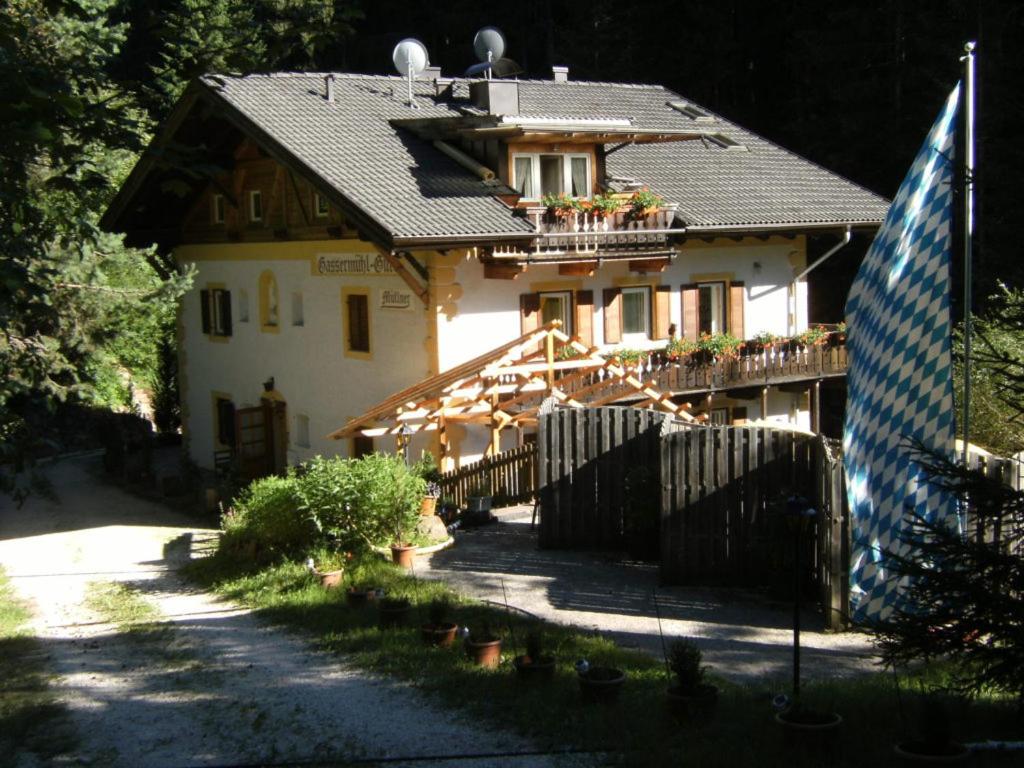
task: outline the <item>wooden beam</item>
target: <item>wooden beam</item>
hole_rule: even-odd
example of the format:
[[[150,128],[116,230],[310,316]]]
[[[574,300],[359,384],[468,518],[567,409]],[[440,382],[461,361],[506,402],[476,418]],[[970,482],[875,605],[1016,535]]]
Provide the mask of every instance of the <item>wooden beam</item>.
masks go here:
[[[294,195],[306,226],[311,226],[311,220],[301,196],[294,173],[289,170],[288,175]]]
[[[667,257],[657,259],[644,259],[630,260],[628,266],[629,270],[635,272],[645,273],[655,272],[660,273],[669,265],[670,261]]]
[[[559,275],[568,276],[584,276],[588,277],[593,275],[597,267],[597,261],[587,261],[589,262],[571,263],[560,264],[558,269]]]
[[[524,270],[523,265],[513,264],[484,263],[484,279],[515,280]]]

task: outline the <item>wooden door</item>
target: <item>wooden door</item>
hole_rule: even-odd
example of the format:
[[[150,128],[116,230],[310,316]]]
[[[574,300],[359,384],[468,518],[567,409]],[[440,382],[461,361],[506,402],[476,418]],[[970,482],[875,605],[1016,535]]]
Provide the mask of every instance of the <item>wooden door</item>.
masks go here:
[[[274,459],[272,437],[272,419],[271,410],[266,403],[255,407],[237,409],[235,413],[236,441],[236,451],[240,473],[243,479],[252,479],[273,473]]]

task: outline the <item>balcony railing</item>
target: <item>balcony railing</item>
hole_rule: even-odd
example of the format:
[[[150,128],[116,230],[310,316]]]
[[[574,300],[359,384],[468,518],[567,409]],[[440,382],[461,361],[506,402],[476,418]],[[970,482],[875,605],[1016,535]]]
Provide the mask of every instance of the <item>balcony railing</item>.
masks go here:
[[[602,217],[590,212],[574,211],[564,214],[554,214],[544,207],[532,207],[525,209],[527,219],[532,223],[537,234],[528,248],[519,245],[495,246],[493,256],[497,258],[597,258],[620,249],[624,255],[632,255],[638,252],[667,251],[670,235],[681,234],[686,230],[672,228],[677,205],[669,203],[639,218],[631,216],[625,209]]]
[[[789,343],[758,350],[744,349],[734,356],[715,358],[696,353],[684,359],[670,359],[660,352],[653,352],[638,362],[624,363],[624,367],[659,391],[677,395],[698,394],[724,390],[771,386],[843,376],[847,369],[847,353],[845,341],[833,340],[828,344],[805,346]],[[601,370],[562,385],[568,395],[598,383],[610,375]],[[586,402],[608,399],[620,390],[625,393],[632,388],[624,384],[600,389],[582,398]]]

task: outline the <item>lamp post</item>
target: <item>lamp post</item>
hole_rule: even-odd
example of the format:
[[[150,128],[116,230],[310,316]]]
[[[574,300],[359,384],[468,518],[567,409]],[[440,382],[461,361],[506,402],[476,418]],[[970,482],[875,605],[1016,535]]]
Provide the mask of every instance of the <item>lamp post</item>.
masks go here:
[[[801,546],[802,534],[808,524],[816,517],[817,513],[815,509],[811,508],[810,503],[805,497],[793,495],[786,500],[786,512],[794,532],[794,603],[793,626],[793,702],[798,701],[800,693],[800,639],[801,619],[800,615],[801,601]]]
[[[409,444],[414,431],[404,422],[399,432],[398,443],[406,465],[409,465]]]

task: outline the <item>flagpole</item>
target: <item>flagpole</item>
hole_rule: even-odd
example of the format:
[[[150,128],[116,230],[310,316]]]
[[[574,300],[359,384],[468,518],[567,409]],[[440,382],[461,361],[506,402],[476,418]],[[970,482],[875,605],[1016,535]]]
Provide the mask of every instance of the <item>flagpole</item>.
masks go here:
[[[964,136],[965,152],[964,179],[964,283],[964,347],[963,422],[962,426],[963,440],[963,464],[967,465],[969,458],[969,426],[971,391],[972,311],[972,259],[974,216],[974,169],[975,157],[974,134],[975,110],[975,42],[971,41],[964,45],[965,56],[960,59],[965,62],[965,83],[964,100],[965,132]]]

